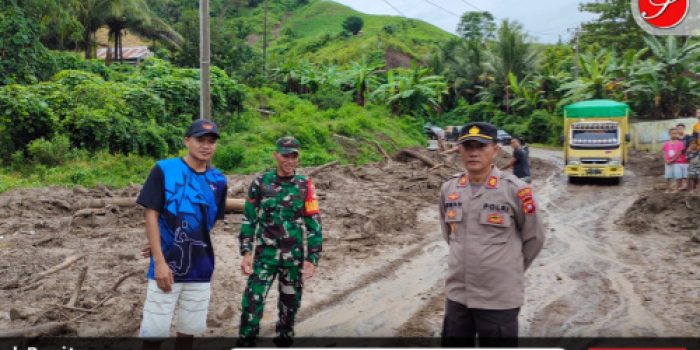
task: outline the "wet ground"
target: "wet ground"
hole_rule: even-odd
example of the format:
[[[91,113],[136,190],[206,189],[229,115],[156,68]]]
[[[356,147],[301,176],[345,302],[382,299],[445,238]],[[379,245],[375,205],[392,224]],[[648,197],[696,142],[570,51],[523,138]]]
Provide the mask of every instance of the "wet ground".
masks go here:
[[[598,182],[570,185],[562,174],[561,151],[531,150],[535,196],[548,228],[547,244],[527,274],[526,301],[519,318],[522,336],[697,336],[700,323],[700,245],[690,239],[699,227],[691,221],[700,210],[700,200],[682,195],[664,195],[659,189],[658,159],[654,155],[635,154],[623,183],[618,186]],[[417,161],[404,158],[399,161],[359,167],[332,167],[313,177],[319,193],[324,225],[324,254],[316,276],[306,284],[297,326],[298,336],[439,336],[444,306],[444,282],[447,248],[440,236],[437,220],[437,194],[440,184],[459,169],[457,158],[446,161],[450,166],[432,169]],[[57,188],[15,191],[0,195],[0,281],[0,329],[15,329],[59,321],[67,325],[60,335],[134,335],[138,328],[145,289],[145,269],[148,262],[137,254],[145,241],[141,208],[125,205],[119,199],[135,197],[139,186],[121,190]],[[241,295],[246,281],[239,270],[237,236],[241,215],[229,215],[212,236],[217,257],[207,335],[237,335]],[[276,318],[276,291],[272,288],[262,324],[262,335],[272,335]],[[82,310],[61,307],[69,302],[83,265],[89,268],[75,305]],[[239,197],[253,176],[231,177],[232,197]],[[77,254],[86,255],[70,266],[40,278],[35,277]],[[443,160],[422,150],[435,161]],[[84,212],[89,206],[98,212]]]

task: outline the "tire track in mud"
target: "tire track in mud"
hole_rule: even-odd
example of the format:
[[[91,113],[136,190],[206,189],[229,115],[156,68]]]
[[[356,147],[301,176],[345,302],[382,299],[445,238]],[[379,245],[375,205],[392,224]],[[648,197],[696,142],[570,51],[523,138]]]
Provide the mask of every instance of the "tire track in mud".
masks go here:
[[[426,238],[402,253],[389,256],[385,263],[378,266],[356,282],[354,287],[345,290],[330,298],[310,306],[300,316],[294,332],[299,336],[393,336],[406,320],[412,317],[422,306],[427,294],[434,290],[443,279],[446,273],[444,267],[447,262],[447,247],[442,241],[440,234],[436,231],[437,211],[432,209],[422,213],[417,229],[425,233]]]
[[[549,176],[540,192],[542,207],[547,210],[546,222],[549,227],[548,238],[545,248],[528,273],[526,292],[526,301],[521,314],[522,321],[521,334],[528,336],[644,336],[669,334],[669,324],[645,308],[643,297],[638,294],[628,276],[631,271],[650,268],[649,264],[623,261],[619,255],[619,249],[631,236],[613,222],[625,213],[626,209],[633,204],[638,195],[639,181],[633,174],[629,174],[621,186],[583,185],[566,185],[565,178],[560,171]],[[557,163],[562,166],[560,158]]]

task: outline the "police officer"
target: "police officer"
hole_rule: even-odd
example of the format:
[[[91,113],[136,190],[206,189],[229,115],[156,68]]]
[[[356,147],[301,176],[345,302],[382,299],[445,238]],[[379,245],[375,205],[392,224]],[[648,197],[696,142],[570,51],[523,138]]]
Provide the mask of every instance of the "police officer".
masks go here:
[[[322,232],[318,202],[312,182],[309,178],[296,174],[300,153],[300,143],[292,137],[283,137],[277,141],[273,156],[277,164],[276,168],[257,177],[250,185],[244,209],[244,217],[239,238],[240,244],[240,251],[243,257],[241,265],[243,273],[249,277],[242,301],[242,311],[238,345],[245,346],[255,345],[267,293],[275,278],[279,277],[278,321],[276,327],[277,336],[274,340],[278,346],[288,346],[292,343],[294,320],[301,301],[303,280],[312,277],[322,249]],[[307,231],[307,247],[306,256],[304,252],[302,222]]]
[[[541,218],[530,186],[515,176],[501,172],[494,165],[494,160],[500,149],[496,141],[497,129],[489,123],[469,123],[462,130],[458,139],[459,151],[467,171],[455,176],[444,183],[440,192],[440,216],[442,233],[449,246],[446,311],[442,333],[443,345],[473,346],[478,335],[480,346],[517,346],[518,326],[517,316],[523,301],[524,273],[543,246],[544,234]]]

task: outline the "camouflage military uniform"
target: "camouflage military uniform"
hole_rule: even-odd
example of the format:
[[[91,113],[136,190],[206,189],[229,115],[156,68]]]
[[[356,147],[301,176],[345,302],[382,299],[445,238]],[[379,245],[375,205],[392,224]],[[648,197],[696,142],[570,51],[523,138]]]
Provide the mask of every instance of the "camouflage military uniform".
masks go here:
[[[292,337],[295,315],[300,305],[303,283],[301,273],[304,260],[317,264],[320,257],[322,245],[322,232],[318,204],[312,182],[304,176],[296,175],[289,178],[280,178],[274,169],[256,178],[250,186],[244,210],[244,218],[239,239],[241,254],[255,250],[252,274],[249,278],[242,302],[240,337],[253,338],[257,336],[267,293],[276,276],[279,275],[279,296],[278,306],[279,318],[276,328],[277,335],[284,337]],[[304,256],[302,221],[307,230],[308,255]]]

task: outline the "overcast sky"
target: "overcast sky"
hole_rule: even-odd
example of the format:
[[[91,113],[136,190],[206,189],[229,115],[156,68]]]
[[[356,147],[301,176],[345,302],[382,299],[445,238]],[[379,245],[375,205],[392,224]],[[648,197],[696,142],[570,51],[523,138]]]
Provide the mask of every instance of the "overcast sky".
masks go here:
[[[463,12],[481,10],[491,12],[499,22],[504,18],[515,20],[521,23],[531,36],[540,42],[553,43],[561,36],[563,40],[568,40],[570,35],[566,30],[596,17],[589,13],[582,13],[578,11],[578,4],[584,0],[332,0],[351,7],[360,12],[372,14],[401,15],[426,21],[449,32],[455,33],[459,18]]]

